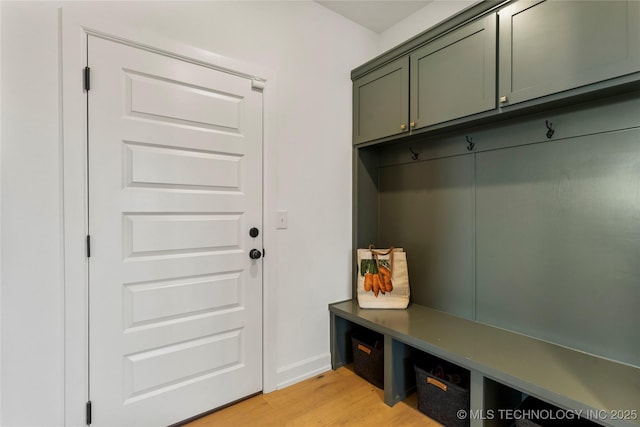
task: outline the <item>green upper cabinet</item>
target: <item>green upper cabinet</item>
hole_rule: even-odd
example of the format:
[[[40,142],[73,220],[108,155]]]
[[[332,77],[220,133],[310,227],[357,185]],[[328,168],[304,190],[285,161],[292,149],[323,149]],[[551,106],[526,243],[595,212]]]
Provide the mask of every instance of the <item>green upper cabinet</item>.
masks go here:
[[[411,53],[410,58],[410,125],[413,130],[482,112],[496,108],[496,14],[494,13],[435,40]]]
[[[640,2],[636,0],[626,1],[565,1],[553,0],[541,1],[521,0],[499,11],[499,48],[500,54],[499,101],[503,107],[639,71],[640,67]]]
[[[355,144],[399,134],[408,131],[409,85],[409,57],[402,57],[358,79],[353,82],[353,140]]]
[[[495,13],[475,21],[430,42],[404,56],[354,80],[353,89],[354,106],[353,110],[354,144],[396,136],[421,128],[464,117],[496,108],[496,27],[497,17]]]
[[[503,112],[538,105],[579,94],[602,93],[597,90],[640,81],[640,0],[518,0],[496,7],[496,2],[488,0],[386,53],[355,70],[353,86],[353,143],[357,144],[377,140],[384,141],[402,136],[495,116]]]

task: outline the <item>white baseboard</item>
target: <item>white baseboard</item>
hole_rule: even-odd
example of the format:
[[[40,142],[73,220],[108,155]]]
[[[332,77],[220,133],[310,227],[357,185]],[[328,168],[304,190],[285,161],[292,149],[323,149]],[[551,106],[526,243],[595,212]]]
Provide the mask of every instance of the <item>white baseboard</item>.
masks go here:
[[[289,386],[327,371],[331,370],[331,357],[330,353],[325,353],[311,358],[282,367],[277,370],[277,389],[281,389]]]

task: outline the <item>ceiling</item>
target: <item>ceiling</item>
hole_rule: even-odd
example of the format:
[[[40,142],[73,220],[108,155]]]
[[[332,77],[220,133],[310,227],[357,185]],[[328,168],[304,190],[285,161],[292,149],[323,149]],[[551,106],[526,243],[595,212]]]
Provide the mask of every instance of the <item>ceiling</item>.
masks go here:
[[[372,1],[368,0],[313,0],[318,3],[351,20],[377,33],[381,33],[390,27],[429,4],[433,0],[376,0]]]

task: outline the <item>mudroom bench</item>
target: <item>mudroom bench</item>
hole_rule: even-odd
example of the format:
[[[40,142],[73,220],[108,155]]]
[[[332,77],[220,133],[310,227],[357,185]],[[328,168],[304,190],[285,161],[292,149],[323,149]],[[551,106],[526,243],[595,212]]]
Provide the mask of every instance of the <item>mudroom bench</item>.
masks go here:
[[[490,426],[509,425],[501,416],[515,409],[525,395],[532,396],[563,409],[571,410],[602,426],[640,426],[640,369],[516,333],[468,320],[413,303],[405,310],[384,310],[360,309],[355,299],[329,305],[331,342],[332,368],[336,369],[352,362],[351,333],[362,329],[381,334],[384,338],[384,401],[389,407],[404,399],[416,389],[413,359],[416,353],[425,353],[470,370],[471,426]]]

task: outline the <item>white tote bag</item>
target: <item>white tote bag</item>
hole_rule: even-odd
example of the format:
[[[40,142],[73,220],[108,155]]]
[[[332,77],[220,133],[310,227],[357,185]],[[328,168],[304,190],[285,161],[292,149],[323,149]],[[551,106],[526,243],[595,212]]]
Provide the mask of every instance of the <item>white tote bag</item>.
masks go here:
[[[366,249],[357,249],[358,272],[357,279],[357,298],[360,308],[404,309],[408,306],[410,293],[406,255],[402,248],[376,249],[371,245]]]

